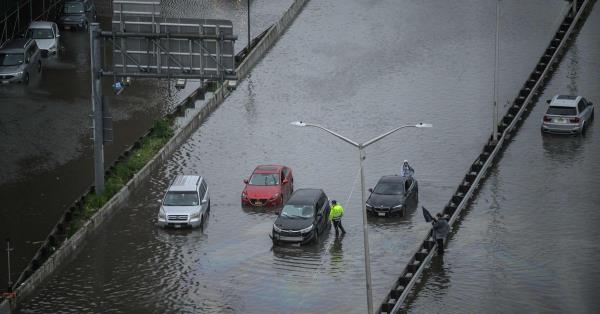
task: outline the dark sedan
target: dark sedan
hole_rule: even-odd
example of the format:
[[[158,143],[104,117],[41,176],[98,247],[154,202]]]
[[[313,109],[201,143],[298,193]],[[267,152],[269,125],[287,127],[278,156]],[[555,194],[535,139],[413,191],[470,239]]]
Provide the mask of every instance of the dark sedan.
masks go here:
[[[286,203],[273,225],[272,238],[274,244],[279,243],[293,243],[304,244],[312,241],[318,242],[319,236],[330,226],[329,217],[330,208],[328,199],[325,193],[320,189],[299,189],[294,192],[291,197]]]
[[[378,216],[389,216],[397,214],[401,216],[405,216],[407,207],[418,202],[418,181],[411,176],[405,176],[391,175],[381,177],[376,185],[374,189],[368,189],[371,193],[366,202],[366,207],[367,213]]]

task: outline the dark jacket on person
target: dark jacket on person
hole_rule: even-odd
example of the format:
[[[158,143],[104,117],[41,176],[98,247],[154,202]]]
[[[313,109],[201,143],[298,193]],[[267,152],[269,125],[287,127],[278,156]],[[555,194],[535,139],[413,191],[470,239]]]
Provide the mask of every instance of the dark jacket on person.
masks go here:
[[[433,221],[432,223],[434,231],[434,235],[435,239],[445,239],[448,234],[450,230],[450,228],[448,222],[445,218],[437,218],[439,219]]]

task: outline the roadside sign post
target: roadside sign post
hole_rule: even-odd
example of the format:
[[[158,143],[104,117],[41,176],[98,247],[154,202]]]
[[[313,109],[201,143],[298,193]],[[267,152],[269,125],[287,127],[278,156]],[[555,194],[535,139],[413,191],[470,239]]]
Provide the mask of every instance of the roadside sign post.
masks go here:
[[[237,38],[233,33],[233,23],[228,20],[176,18],[161,17],[161,2],[157,0],[113,0],[112,31],[102,31],[98,23],[90,23],[90,44],[92,91],[91,95],[92,105],[92,127],[94,150],[95,194],[100,195],[105,189],[103,144],[113,139],[112,119],[108,113],[108,108],[103,97],[101,80],[102,76],[111,76],[115,81],[114,86],[118,96],[122,91],[123,85],[120,80],[133,77],[163,79],[198,79],[202,90],[205,81],[222,83],[226,80],[236,80],[234,43]],[[103,60],[102,41],[112,44],[112,64],[106,65]],[[179,83],[179,88],[186,85]]]

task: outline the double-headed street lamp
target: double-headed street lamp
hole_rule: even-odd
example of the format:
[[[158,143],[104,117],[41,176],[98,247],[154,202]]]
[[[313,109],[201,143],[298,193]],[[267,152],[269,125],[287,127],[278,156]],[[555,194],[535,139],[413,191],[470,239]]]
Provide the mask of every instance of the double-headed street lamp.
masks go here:
[[[363,161],[366,157],[364,150],[366,147],[404,128],[414,127],[419,128],[429,128],[433,125],[421,123],[414,125],[404,125],[391,130],[372,139],[360,144],[322,126],[315,124],[300,121],[291,122],[292,125],[302,127],[313,127],[321,129],[350,144],[358,148],[360,165],[361,187],[361,191],[362,201],[361,205],[363,221],[364,251],[364,258],[366,277],[367,300],[368,312],[369,314],[373,314],[372,287],[371,278],[369,246],[366,207],[364,174]]]

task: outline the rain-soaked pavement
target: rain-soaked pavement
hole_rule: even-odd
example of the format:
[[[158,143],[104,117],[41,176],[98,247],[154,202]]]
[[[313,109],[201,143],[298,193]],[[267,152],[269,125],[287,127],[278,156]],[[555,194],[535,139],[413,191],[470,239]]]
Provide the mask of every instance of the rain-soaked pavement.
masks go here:
[[[420,187],[420,204],[435,210],[443,206],[490,134],[495,14],[495,1],[475,6],[469,1],[451,2],[429,1],[413,2],[383,1],[373,4],[356,0],[339,2],[311,0],[292,26],[246,80],[162,168],[153,175],[72,262],[49,279],[36,295],[22,305],[21,312],[141,312],[263,313],[366,312],[360,205],[357,183],[358,157],[354,148],[318,130],[294,128],[288,122],[298,119],[323,124],[357,141],[364,141],[400,124],[432,122],[434,129],[406,129],[369,148],[365,165],[367,185],[372,187],[381,175],[397,173],[401,159],[409,159],[415,168]],[[284,163],[295,170],[295,187],[319,187],[347,207],[344,221],[348,234],[342,239],[326,236],[321,244],[304,247],[273,248],[268,237],[276,213],[266,210],[242,210],[239,198],[243,180],[258,163]],[[503,1],[500,100],[512,99],[559,25],[567,4],[563,1]],[[428,227],[416,210],[404,218],[370,219],[369,224],[375,304],[379,303]],[[208,179],[211,196],[211,215],[205,230],[161,230],[154,225],[160,197],[175,174],[200,173]]]
[[[62,48],[58,57],[43,58],[43,70],[41,74],[33,76],[29,86],[0,86],[0,164],[2,168],[0,175],[0,239],[11,238],[11,244],[15,249],[12,253],[12,280],[22,271],[65,209],[83,194],[93,182],[93,159],[89,115],[91,111],[90,97],[89,48],[89,35],[85,32],[61,31]],[[115,141],[105,146],[105,160],[109,163],[148,129],[156,118],[170,111],[184,99],[198,84],[191,81],[185,89],[177,91],[165,81],[137,80],[118,97],[112,96],[110,78],[105,78],[103,87],[114,122]],[[247,43],[247,30],[246,2],[209,0],[197,1],[166,1],[164,15],[172,16],[208,18],[232,19],[238,37],[236,51],[241,50]],[[255,36],[277,20],[292,2],[288,0],[271,3],[267,1],[252,1],[251,33]],[[0,291],[7,287],[6,258],[1,258],[0,263]],[[102,27],[108,28],[109,19],[101,19]]]
[[[504,313],[525,312],[597,313],[600,308],[600,301],[597,293],[600,289],[600,270],[598,266],[600,230],[600,214],[598,210],[600,202],[600,165],[597,160],[600,153],[600,123],[593,121],[584,137],[542,136],[539,131],[541,119],[547,107],[544,101],[557,94],[569,94],[582,95],[595,103],[595,109],[599,110],[600,96],[598,75],[600,69],[600,10],[596,4],[575,42],[563,59],[540,99],[504,154],[498,166],[494,168],[451,241],[443,260],[435,259],[424,286],[415,298],[409,301],[408,312],[423,313],[442,312],[459,313],[493,312]]]

